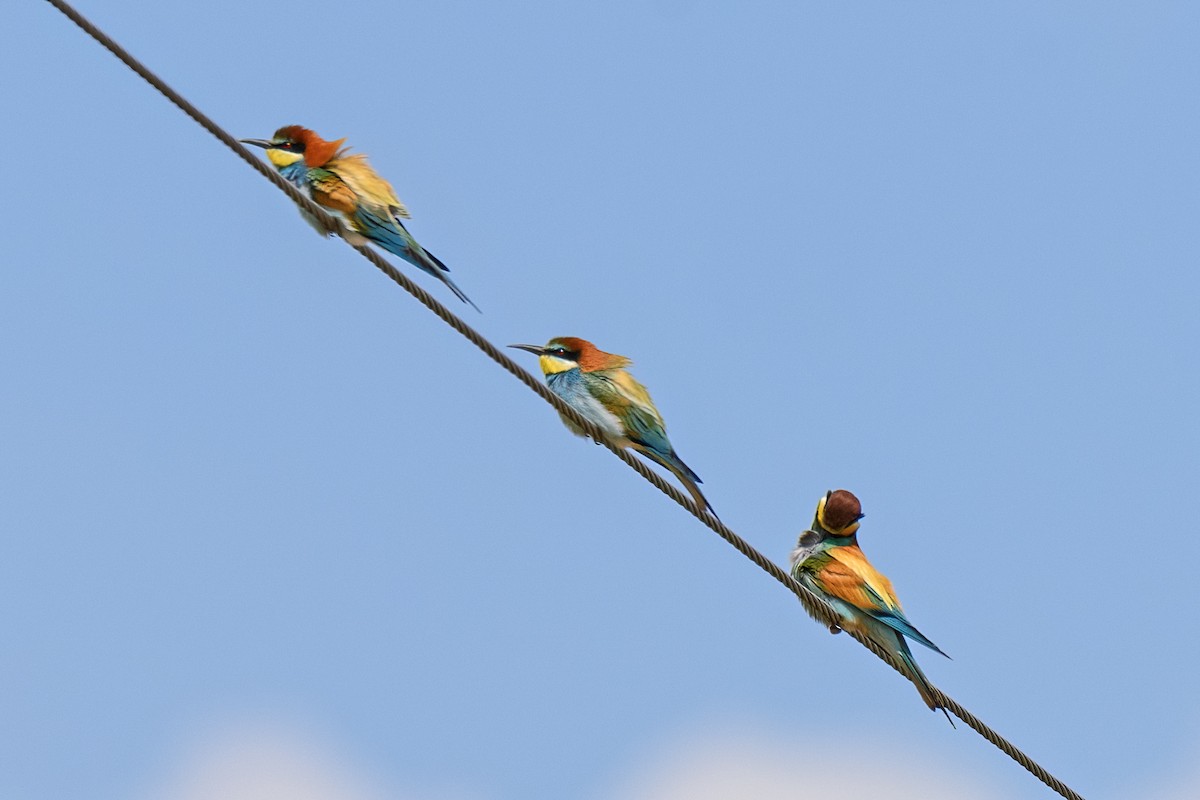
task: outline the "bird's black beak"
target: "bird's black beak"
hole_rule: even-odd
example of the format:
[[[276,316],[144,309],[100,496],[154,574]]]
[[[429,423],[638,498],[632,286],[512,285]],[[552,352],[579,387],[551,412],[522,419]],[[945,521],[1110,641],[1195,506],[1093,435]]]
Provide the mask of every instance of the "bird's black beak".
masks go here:
[[[273,144],[271,141],[262,139],[242,139],[238,141],[244,144],[252,145],[266,149],[270,148]]]
[[[512,348],[524,350],[540,356],[544,354],[544,347],[539,345],[519,344],[512,344],[508,346]]]

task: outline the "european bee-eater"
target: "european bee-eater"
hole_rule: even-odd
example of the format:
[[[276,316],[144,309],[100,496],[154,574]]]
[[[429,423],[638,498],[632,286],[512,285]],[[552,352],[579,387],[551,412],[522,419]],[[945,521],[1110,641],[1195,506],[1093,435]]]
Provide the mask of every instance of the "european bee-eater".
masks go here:
[[[633,363],[629,358],[600,350],[590,342],[576,337],[557,337],[544,346],[517,344],[509,346],[539,355],[540,366],[552,391],[588,420],[598,426],[615,446],[632,448],[672,472],[684,485],[698,506],[717,516],[697,485],[703,481],[678,457],[667,437],[664,422],[645,387],[625,369]],[[587,434],[576,424],[563,416],[563,421],[571,431],[581,436]]]
[[[793,578],[825,599],[838,614],[842,628],[859,632],[893,655],[913,682],[925,703],[932,711],[941,708],[934,698],[929,682],[916,663],[904,637],[908,637],[943,655],[942,651],[907,620],[889,580],[871,565],[857,543],[857,535],[862,514],[860,501],[846,489],[829,492],[819,501],[811,530],[804,531],[790,558]]]
[[[447,275],[448,267],[417,243],[401,221],[412,216],[396,195],[393,187],[370,166],[364,154],[348,154],[342,145],[345,140],[327,141],[309,129],[296,125],[279,128],[271,140],[243,139],[243,143],[265,148],[270,161],[283,177],[301,189],[316,203],[342,221],[340,235],[355,246],[371,242],[441,280],[463,301],[478,309]],[[329,234],[316,218],[302,210],[305,219],[324,236]]]

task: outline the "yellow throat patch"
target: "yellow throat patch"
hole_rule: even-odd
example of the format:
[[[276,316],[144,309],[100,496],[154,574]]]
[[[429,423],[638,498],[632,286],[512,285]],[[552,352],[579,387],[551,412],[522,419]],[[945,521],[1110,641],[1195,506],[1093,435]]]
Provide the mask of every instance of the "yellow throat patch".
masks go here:
[[[539,356],[539,366],[545,375],[560,373],[578,368],[578,363],[554,356],[544,354]]]
[[[291,152],[274,148],[269,148],[266,152],[268,158],[275,167],[280,168],[284,168],[304,158],[302,153]]]

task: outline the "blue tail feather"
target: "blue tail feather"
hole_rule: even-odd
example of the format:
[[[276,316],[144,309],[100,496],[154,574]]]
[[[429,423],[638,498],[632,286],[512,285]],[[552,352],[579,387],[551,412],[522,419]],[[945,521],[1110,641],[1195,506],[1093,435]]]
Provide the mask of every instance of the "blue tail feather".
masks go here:
[[[437,278],[447,285],[456,296],[479,311],[478,307],[446,274],[450,269],[439,259],[423,248],[411,235],[399,220],[394,218],[384,219],[368,211],[360,209],[356,215],[356,221],[362,226],[362,234],[369,240],[388,252],[400,257],[412,265]]]
[[[877,620],[903,635],[948,658],[950,657],[918,630],[901,614],[895,613],[891,614],[880,613],[873,615]]]

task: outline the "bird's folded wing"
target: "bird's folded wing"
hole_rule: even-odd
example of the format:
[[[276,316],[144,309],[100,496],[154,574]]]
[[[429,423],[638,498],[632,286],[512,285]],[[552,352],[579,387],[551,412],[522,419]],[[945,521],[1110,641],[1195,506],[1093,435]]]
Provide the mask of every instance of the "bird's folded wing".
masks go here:
[[[903,612],[889,580],[875,569],[857,547],[835,547],[828,552],[833,559],[830,566],[823,571],[835,576],[845,575],[844,595],[832,590],[829,592],[855,605],[879,621],[901,634],[941,654],[946,654],[910,623]]]
[[[830,581],[836,589],[829,592],[867,612],[888,612],[899,610],[900,606],[889,580],[873,568],[857,546],[832,547],[828,552],[832,560],[822,571],[822,577]]]
[[[331,167],[358,197],[363,204],[380,216],[386,211],[388,215],[404,218],[411,218],[411,214],[397,196],[392,186],[385,180],[369,165],[364,154],[354,154],[340,157]]]
[[[819,587],[828,594],[868,613],[884,607],[880,599],[853,569],[838,560],[829,552],[823,564],[812,572],[813,578]]]
[[[606,386],[612,390],[603,401],[624,423],[631,439],[639,442],[664,455],[673,452],[666,434],[665,423],[655,407],[646,388],[626,371],[615,371],[604,376]]]
[[[312,170],[310,186],[313,199],[320,206],[351,216],[355,213],[358,204],[354,193],[351,188],[336,175],[326,170]]]

